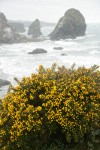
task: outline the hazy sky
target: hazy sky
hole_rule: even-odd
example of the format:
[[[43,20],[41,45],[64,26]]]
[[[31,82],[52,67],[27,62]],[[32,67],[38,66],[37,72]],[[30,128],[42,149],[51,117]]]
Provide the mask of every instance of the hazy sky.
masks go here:
[[[81,11],[85,18],[87,23],[90,22],[100,22],[100,0],[0,0],[0,12],[2,12],[6,15],[7,19],[18,20],[30,20],[32,21],[36,19],[37,18],[43,21],[52,22],[57,22],[61,16],[63,16],[66,10],[67,10],[70,8],[75,8]]]

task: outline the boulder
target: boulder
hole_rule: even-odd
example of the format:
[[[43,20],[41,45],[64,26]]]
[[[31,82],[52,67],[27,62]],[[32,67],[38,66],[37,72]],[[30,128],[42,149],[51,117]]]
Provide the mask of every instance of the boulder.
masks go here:
[[[0,79],[0,87],[10,85],[10,82],[9,81]]]
[[[86,29],[86,25],[84,16],[80,13],[81,12],[73,8],[72,8],[67,11],[66,12],[62,18],[61,17],[57,25],[53,31],[50,35],[51,40],[55,40],[66,39],[74,39],[79,36],[84,36],[85,34]]]
[[[69,56],[65,53],[60,54],[63,56]]]
[[[40,21],[37,19],[29,26],[28,35],[32,35],[34,37],[32,38],[37,38],[41,36],[42,34],[40,28]]]
[[[38,48],[34,50],[33,51],[28,53],[29,54],[36,54],[47,53],[47,51],[41,48]]]
[[[54,47],[55,50],[62,50],[64,48],[60,47]]]

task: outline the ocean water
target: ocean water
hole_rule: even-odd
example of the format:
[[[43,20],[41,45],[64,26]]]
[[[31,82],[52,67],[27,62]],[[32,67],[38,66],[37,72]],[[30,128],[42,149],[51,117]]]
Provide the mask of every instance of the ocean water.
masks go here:
[[[65,65],[67,67],[71,66],[74,63],[76,63],[76,67],[81,66],[89,67],[94,65],[100,65],[100,24],[88,24],[87,27],[86,36],[77,38],[78,39],[70,40],[72,39],[66,40],[54,41],[48,40],[41,42],[22,43],[18,44],[1,44],[0,47],[0,79],[6,79],[10,81],[13,85],[17,85],[16,84],[13,77],[17,77],[20,81],[23,76],[30,76],[32,72],[37,72],[38,67],[41,63],[44,67],[49,67],[54,63],[61,66],[61,65]],[[48,51],[47,52],[46,54],[29,55],[28,52],[32,52],[35,48],[42,48]],[[53,29],[55,27],[46,27],[41,29],[44,35],[48,35]],[[0,90],[0,97],[2,97],[6,94],[8,87],[2,87]],[[55,47],[63,47],[63,50],[56,50],[52,49]],[[61,55],[63,54],[67,54],[65,56]]]

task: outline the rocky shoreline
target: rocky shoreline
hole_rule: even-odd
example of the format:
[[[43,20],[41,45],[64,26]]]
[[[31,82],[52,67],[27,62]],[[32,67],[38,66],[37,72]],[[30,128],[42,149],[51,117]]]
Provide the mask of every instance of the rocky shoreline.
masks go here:
[[[64,15],[65,16],[61,17],[55,28],[48,36],[44,36],[42,35],[40,21],[37,19],[34,21],[29,25],[28,34],[27,36],[21,34],[19,33],[24,32],[24,24],[9,22],[4,14],[0,12],[0,43],[9,44],[15,43],[19,43],[34,42],[43,41],[49,38],[52,40],[70,39],[75,39],[76,37],[83,36],[85,35],[86,27],[85,19],[81,12],[73,8],[72,8],[68,10],[67,10]]]

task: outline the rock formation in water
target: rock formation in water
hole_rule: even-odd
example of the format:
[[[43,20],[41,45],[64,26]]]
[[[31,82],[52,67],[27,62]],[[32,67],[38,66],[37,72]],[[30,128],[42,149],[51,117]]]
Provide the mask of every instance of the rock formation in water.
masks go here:
[[[63,47],[55,47],[52,49],[59,50],[63,50]]]
[[[10,82],[9,81],[0,79],[0,89],[3,85],[4,86],[10,85]]]
[[[53,31],[50,35],[51,40],[56,40],[65,39],[69,39],[69,38],[73,39],[79,36],[83,36],[85,35],[86,27],[85,19],[83,15],[77,10],[72,8],[67,11],[66,12],[62,18],[61,17],[57,25]]]
[[[37,54],[46,53],[48,52],[44,49],[40,48],[37,48],[31,52],[27,53],[30,54]]]
[[[0,43],[10,43],[8,44],[13,43],[20,43],[18,42],[22,43],[20,42],[26,42],[30,40],[28,39],[23,35],[21,35],[15,32],[13,28],[14,27],[11,27],[7,21],[7,20],[4,14],[0,12]]]
[[[11,27],[7,24],[7,20],[4,14],[2,13],[0,13],[0,43],[6,43],[13,42],[15,34],[14,33],[14,32]]]
[[[32,35],[34,37],[32,38],[37,38],[41,36],[42,34],[40,28],[40,21],[37,19],[29,26],[28,35]]]

